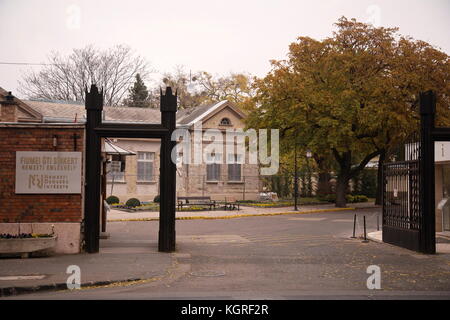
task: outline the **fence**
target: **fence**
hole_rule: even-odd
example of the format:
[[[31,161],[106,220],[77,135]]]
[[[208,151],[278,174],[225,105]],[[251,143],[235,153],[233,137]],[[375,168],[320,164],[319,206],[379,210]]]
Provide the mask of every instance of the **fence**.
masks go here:
[[[206,174],[196,175],[179,172],[177,175],[177,196],[210,196],[214,198],[221,199],[228,197],[232,197],[238,200],[259,200],[262,193],[275,192],[278,198],[288,199],[294,197],[294,174],[283,174],[268,176],[263,176],[251,174],[236,176],[223,175],[215,176],[213,180]],[[126,197],[136,197],[140,199],[151,200],[159,193],[159,175],[153,175],[149,180],[139,180],[139,176],[135,174],[128,174],[123,172],[117,173],[112,172],[108,174],[107,186],[106,190],[107,196],[114,195],[124,199]],[[317,178],[315,174],[299,173],[299,197],[314,197],[317,187]]]

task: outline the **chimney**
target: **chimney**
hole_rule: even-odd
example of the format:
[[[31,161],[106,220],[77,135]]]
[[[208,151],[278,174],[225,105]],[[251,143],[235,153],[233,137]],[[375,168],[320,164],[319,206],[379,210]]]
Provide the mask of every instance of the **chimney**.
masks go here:
[[[0,114],[0,122],[18,122],[17,109],[17,105],[15,101],[14,100],[14,96],[12,96],[11,92],[8,92],[8,93],[4,98],[3,100],[0,100],[0,107],[1,105]]]

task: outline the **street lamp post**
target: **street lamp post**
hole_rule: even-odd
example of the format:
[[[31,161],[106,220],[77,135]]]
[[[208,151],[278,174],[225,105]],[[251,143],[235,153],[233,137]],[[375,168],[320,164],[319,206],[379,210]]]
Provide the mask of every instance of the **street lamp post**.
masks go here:
[[[297,158],[297,144],[295,144],[294,157],[294,210],[297,211],[298,211],[298,201],[297,203],[298,195],[298,177]]]
[[[295,143],[294,156],[294,210],[297,211],[298,211],[298,196],[299,190],[298,181],[298,177],[297,150],[297,146]],[[312,152],[309,150],[307,150],[306,155],[307,159],[310,160],[308,159],[312,157]]]

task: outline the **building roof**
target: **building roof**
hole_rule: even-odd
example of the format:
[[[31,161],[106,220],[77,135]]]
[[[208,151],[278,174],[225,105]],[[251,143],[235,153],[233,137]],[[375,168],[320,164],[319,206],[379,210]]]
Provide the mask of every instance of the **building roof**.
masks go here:
[[[217,103],[211,103],[213,104],[202,105],[194,108],[184,109],[177,112],[177,122],[182,125],[187,125],[200,116],[204,114],[213,108]]]
[[[136,153],[132,151],[125,149],[114,144],[107,138],[103,140],[102,151],[103,152],[107,153],[105,154],[116,155],[136,155]]]
[[[26,100],[25,103],[35,110],[41,113],[45,122],[54,122],[60,121],[64,122],[68,121],[73,122],[85,122],[85,113],[86,115],[85,105],[73,103],[51,102]],[[161,120],[160,111],[156,109],[146,108],[118,107],[104,107],[104,120],[107,121],[133,122],[160,123]]]
[[[19,122],[35,122],[58,123],[84,123],[86,120],[86,111],[84,105],[76,102],[56,101],[22,100],[14,97],[19,107]],[[104,121],[142,123],[148,123],[157,124],[161,123],[161,114],[159,109],[147,108],[123,107],[112,107],[104,106]],[[219,102],[202,105],[194,108],[177,110],[177,125],[185,127],[191,126],[196,122],[202,120],[206,120],[216,112],[226,107],[231,107],[240,117],[246,117],[242,112],[227,100],[224,100]],[[7,95],[7,91],[0,87],[0,98]]]
[[[15,97],[14,98],[15,103],[16,101],[17,106],[18,118],[19,122],[41,122],[42,120],[42,115],[21,100]],[[0,87],[0,99],[2,100],[9,94],[7,91]]]
[[[180,110],[177,114],[177,124],[183,126],[190,126],[197,122],[202,120],[204,121],[208,119],[212,115],[216,112],[221,110],[226,107],[230,108],[237,113],[240,117],[244,118],[246,115],[235,106],[227,100],[224,100],[219,102],[211,104],[203,105],[195,108],[189,109],[180,113]]]

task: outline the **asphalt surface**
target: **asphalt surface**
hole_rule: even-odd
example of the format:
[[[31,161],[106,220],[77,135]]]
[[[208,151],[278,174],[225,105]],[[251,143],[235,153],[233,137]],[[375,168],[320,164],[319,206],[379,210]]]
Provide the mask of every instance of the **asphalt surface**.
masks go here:
[[[46,292],[16,296],[7,299],[210,299],[426,299],[450,299],[450,254],[424,255],[386,244],[351,239],[353,226],[353,215],[357,215],[357,237],[363,234],[363,216],[366,216],[368,232],[376,230],[380,209],[366,209],[354,211],[259,217],[251,217],[221,220],[197,220],[177,221],[177,252],[170,255],[173,261],[169,271],[162,278],[151,282],[58,292]],[[158,221],[142,221],[137,222],[116,222],[108,224],[108,231],[111,235],[110,239],[102,240],[102,251],[130,251],[130,269],[143,249],[157,251]],[[367,285],[367,268],[372,265],[379,266],[381,271],[381,290],[368,290]]]

